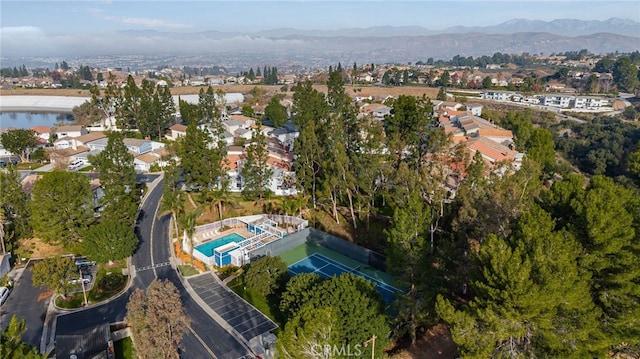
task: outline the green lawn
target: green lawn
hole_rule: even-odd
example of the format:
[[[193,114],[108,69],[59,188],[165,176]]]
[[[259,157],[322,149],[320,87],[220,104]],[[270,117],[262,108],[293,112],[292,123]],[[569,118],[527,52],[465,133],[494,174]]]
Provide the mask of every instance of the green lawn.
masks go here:
[[[128,337],[121,340],[114,342],[115,359],[135,359],[134,352],[132,341],[130,337]]]
[[[87,298],[90,304],[102,301],[117,294],[126,286],[128,278],[121,274],[123,266],[126,266],[126,261],[120,261],[120,263],[113,267],[106,269],[104,264],[100,264],[92,290],[87,292]],[[69,309],[74,308],[78,308],[82,306],[84,302],[84,296],[82,292],[67,295],[67,300],[64,300],[60,297],[56,298],[56,305],[60,307]]]
[[[179,272],[185,277],[191,276],[194,275],[199,274],[199,271],[191,266],[192,265],[179,265],[178,268]]]

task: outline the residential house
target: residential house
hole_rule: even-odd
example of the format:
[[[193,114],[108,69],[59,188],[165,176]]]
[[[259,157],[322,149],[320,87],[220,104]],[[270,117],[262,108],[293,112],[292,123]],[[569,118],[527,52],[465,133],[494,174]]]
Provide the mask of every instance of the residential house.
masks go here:
[[[486,138],[501,144],[510,148],[513,148],[514,144],[512,131],[500,128],[480,128],[477,132],[477,136]]]
[[[160,155],[154,152],[148,152],[134,157],[134,168],[136,172],[144,172],[142,173],[150,172],[151,166],[155,164],[159,164],[161,157]]]
[[[513,92],[503,91],[486,91],[482,93],[482,98],[487,100],[502,101],[512,101],[513,97],[517,94]]]
[[[58,138],[67,137],[75,138],[89,133],[85,127],[78,125],[66,125],[60,126],[55,127],[55,132]]]
[[[444,101],[440,104],[439,109],[454,111],[456,111],[459,109],[463,107],[464,106],[460,103],[449,101]]]
[[[237,106],[235,106],[227,111],[227,113],[229,116],[236,115],[242,115],[242,111],[241,107]]]
[[[48,126],[35,126],[30,128],[31,130],[35,131],[38,137],[45,143],[46,143],[50,140],[52,128]]]
[[[230,120],[224,121],[222,124],[226,130],[227,131],[233,134],[237,130],[241,128],[245,128],[245,129],[249,128],[249,124],[248,126],[244,121],[238,120]]]
[[[95,132],[91,132],[80,136],[74,137],[66,136],[58,138],[53,144],[55,149],[72,149],[76,150],[80,148],[89,147],[88,143],[103,139],[106,146],[106,136],[103,132],[97,131]]]
[[[358,102],[367,101],[365,100],[371,101],[373,100],[373,96],[369,94],[363,93],[359,93],[354,96],[354,100],[357,102]]]
[[[253,131],[251,129],[243,128],[238,128],[238,129],[234,131],[234,137],[237,138],[241,138],[247,140],[251,140],[253,135]]]
[[[511,149],[508,147],[484,137],[479,137],[468,140],[466,143],[466,147],[474,154],[480,152],[484,160],[489,164],[491,168],[494,168],[501,164],[506,163],[511,164],[513,169],[517,170],[521,167],[523,156],[523,154]]]
[[[356,81],[364,82],[368,82],[368,83],[372,82],[374,78],[368,73],[365,73],[361,74],[356,77]]]
[[[225,166],[227,167],[227,174],[230,179],[229,190],[232,191],[240,191],[243,185],[242,180],[240,173],[241,164],[246,155],[242,146],[228,146]]]
[[[171,126],[170,126],[169,130],[171,131],[170,135],[166,135],[165,137],[170,140],[174,141],[178,139],[179,137],[187,135],[186,134],[187,126],[182,124],[175,124]]]
[[[230,146],[234,144],[234,135],[228,131],[225,130],[221,135],[220,138],[227,146]]]
[[[541,97],[541,103],[543,106],[547,106],[565,108],[569,108],[572,102],[572,97],[570,96],[558,95],[547,95],[549,96],[545,96]]]
[[[128,150],[133,152],[137,154],[143,154],[151,151],[152,149],[151,141],[138,139],[125,138],[123,141]]]
[[[87,147],[89,147],[90,151],[95,151],[99,152],[103,151],[106,147],[108,142],[108,138],[104,137],[105,138],[100,138],[93,141],[87,142]]]
[[[381,120],[386,116],[391,114],[391,108],[382,104],[376,103],[366,104],[360,107],[360,113],[367,115],[370,115],[375,118]]]
[[[292,151],[295,140],[299,135],[299,128],[296,126],[289,120],[282,126],[276,129],[272,129],[267,135],[267,136],[278,140],[288,151]]]
[[[229,120],[235,120],[242,121],[247,127],[247,128],[252,126],[256,124],[256,119],[251,117],[245,116],[240,113],[240,114],[229,112]]]
[[[481,104],[475,103],[465,104],[466,110],[471,111],[471,114],[475,116],[481,117],[482,113],[483,105]]]
[[[571,107],[578,109],[597,109],[603,107],[611,107],[612,103],[609,99],[596,97],[577,97],[571,102]]]

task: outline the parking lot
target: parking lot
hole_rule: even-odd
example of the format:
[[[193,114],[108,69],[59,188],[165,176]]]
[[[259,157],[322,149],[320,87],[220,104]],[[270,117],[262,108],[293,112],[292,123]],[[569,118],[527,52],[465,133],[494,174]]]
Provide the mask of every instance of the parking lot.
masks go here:
[[[2,306],[0,312],[0,329],[4,330],[9,323],[12,316],[15,315],[19,318],[24,318],[27,329],[22,338],[25,343],[40,348],[40,343],[44,321],[50,297],[53,293],[48,291],[42,287],[34,287],[32,284],[32,273],[30,269],[34,262],[29,262],[28,266],[12,274],[17,274],[15,283],[6,301]]]
[[[211,275],[206,274],[195,277],[189,278],[188,281],[198,295],[208,305],[241,335],[244,337],[247,342],[256,337],[276,329],[279,326],[235,293],[217,282]]]
[[[79,279],[81,274],[84,278],[84,276],[89,275],[91,276],[91,280],[87,283],[85,283],[84,287],[85,291],[90,291],[95,284],[95,279],[97,275],[98,269],[98,265],[91,265],[89,266],[80,267],[78,277]],[[82,292],[82,283],[79,282],[76,286],[77,287],[69,292],[72,293]]]

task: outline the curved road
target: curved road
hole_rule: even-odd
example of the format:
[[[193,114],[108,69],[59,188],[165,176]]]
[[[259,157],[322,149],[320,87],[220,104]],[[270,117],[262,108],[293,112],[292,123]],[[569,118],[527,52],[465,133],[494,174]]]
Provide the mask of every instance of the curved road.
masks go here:
[[[168,237],[169,229],[170,215],[158,216],[158,210],[162,193],[162,181],[160,180],[148,194],[141,208],[136,228],[140,240],[139,245],[132,257],[132,283],[127,292],[105,304],[68,314],[59,315],[56,320],[55,328],[57,334],[70,334],[81,333],[85,330],[99,324],[124,321],[126,313],[126,306],[129,296],[135,289],[147,287],[155,278],[162,279],[167,279],[174,283],[180,292],[185,311],[191,320],[191,329],[184,337],[183,342],[184,351],[181,356],[185,358],[227,358],[234,359],[249,355],[248,351],[238,340],[219,325],[196,303],[187,292],[179,278],[177,272],[169,265],[171,258],[170,242]]]

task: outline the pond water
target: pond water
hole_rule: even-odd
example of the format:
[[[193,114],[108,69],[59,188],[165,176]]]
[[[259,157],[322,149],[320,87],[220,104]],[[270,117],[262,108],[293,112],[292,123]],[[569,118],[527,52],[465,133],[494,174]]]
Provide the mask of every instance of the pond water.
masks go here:
[[[51,127],[58,123],[63,123],[66,125],[72,124],[74,118],[71,113],[32,112],[0,112],[0,129],[11,128],[18,128],[27,129],[36,126],[47,126]]]

